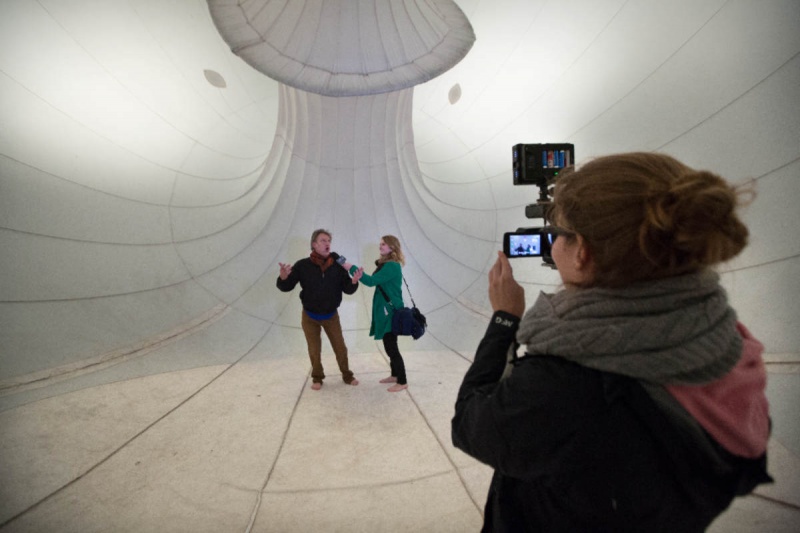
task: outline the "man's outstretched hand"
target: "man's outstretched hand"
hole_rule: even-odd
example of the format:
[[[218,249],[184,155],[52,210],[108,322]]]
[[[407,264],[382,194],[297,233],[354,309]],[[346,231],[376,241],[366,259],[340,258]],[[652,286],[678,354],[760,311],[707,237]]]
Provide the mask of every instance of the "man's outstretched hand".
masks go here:
[[[292,269],[292,265],[290,264],[279,263],[280,267],[280,278],[285,281],[291,273]]]

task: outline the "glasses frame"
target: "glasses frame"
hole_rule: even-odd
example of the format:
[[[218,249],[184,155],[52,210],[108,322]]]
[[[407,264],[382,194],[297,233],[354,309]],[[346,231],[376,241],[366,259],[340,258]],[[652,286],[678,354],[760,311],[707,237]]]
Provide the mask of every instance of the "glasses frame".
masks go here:
[[[551,242],[553,242],[560,236],[566,237],[568,238],[576,236],[578,234],[576,232],[557,226],[551,225],[544,228],[543,229],[545,232],[553,236]]]

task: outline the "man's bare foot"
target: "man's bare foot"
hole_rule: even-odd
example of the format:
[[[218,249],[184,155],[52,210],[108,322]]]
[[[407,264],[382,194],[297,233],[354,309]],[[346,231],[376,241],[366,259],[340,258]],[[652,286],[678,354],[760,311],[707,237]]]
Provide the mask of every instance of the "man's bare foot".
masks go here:
[[[395,384],[387,389],[387,391],[392,392],[398,392],[404,390],[408,388],[408,384]]]
[[[320,390],[322,386],[322,383],[320,382],[313,382],[311,388],[313,390]]]
[[[355,378],[354,378],[347,384],[350,385],[355,386],[359,384],[359,381]]]
[[[379,383],[385,384],[386,383],[395,383],[397,382],[397,378],[393,376],[389,376],[391,377],[384,378],[379,381]]]

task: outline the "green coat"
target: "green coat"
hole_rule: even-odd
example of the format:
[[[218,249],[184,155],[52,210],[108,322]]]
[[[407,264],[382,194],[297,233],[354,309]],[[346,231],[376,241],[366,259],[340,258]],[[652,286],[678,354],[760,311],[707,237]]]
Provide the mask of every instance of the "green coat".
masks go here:
[[[394,309],[404,307],[402,295],[402,269],[400,263],[389,261],[378,267],[372,275],[364,273],[360,280],[365,286],[374,287],[380,286],[392,302],[392,306],[387,303],[380,290],[376,289],[373,296],[372,309],[372,317],[369,335],[378,340],[382,339],[385,334],[391,332]],[[358,267],[354,265],[350,269],[350,275],[354,274]]]

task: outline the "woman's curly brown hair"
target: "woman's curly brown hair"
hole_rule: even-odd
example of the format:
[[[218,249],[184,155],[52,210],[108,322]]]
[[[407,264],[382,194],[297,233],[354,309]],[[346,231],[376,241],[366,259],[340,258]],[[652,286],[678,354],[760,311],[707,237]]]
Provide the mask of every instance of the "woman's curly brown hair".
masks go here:
[[[749,232],[736,212],[742,201],[742,193],[752,195],[752,188],[736,188],[719,176],[708,171],[692,169],[668,155],[640,152],[614,155],[594,159],[577,169],[570,167],[559,174],[554,191],[554,200],[548,214],[549,219],[584,237],[595,263],[594,285],[611,287],[622,286],[638,281],[668,277],[696,271],[728,260],[738,255],[747,244]]]

